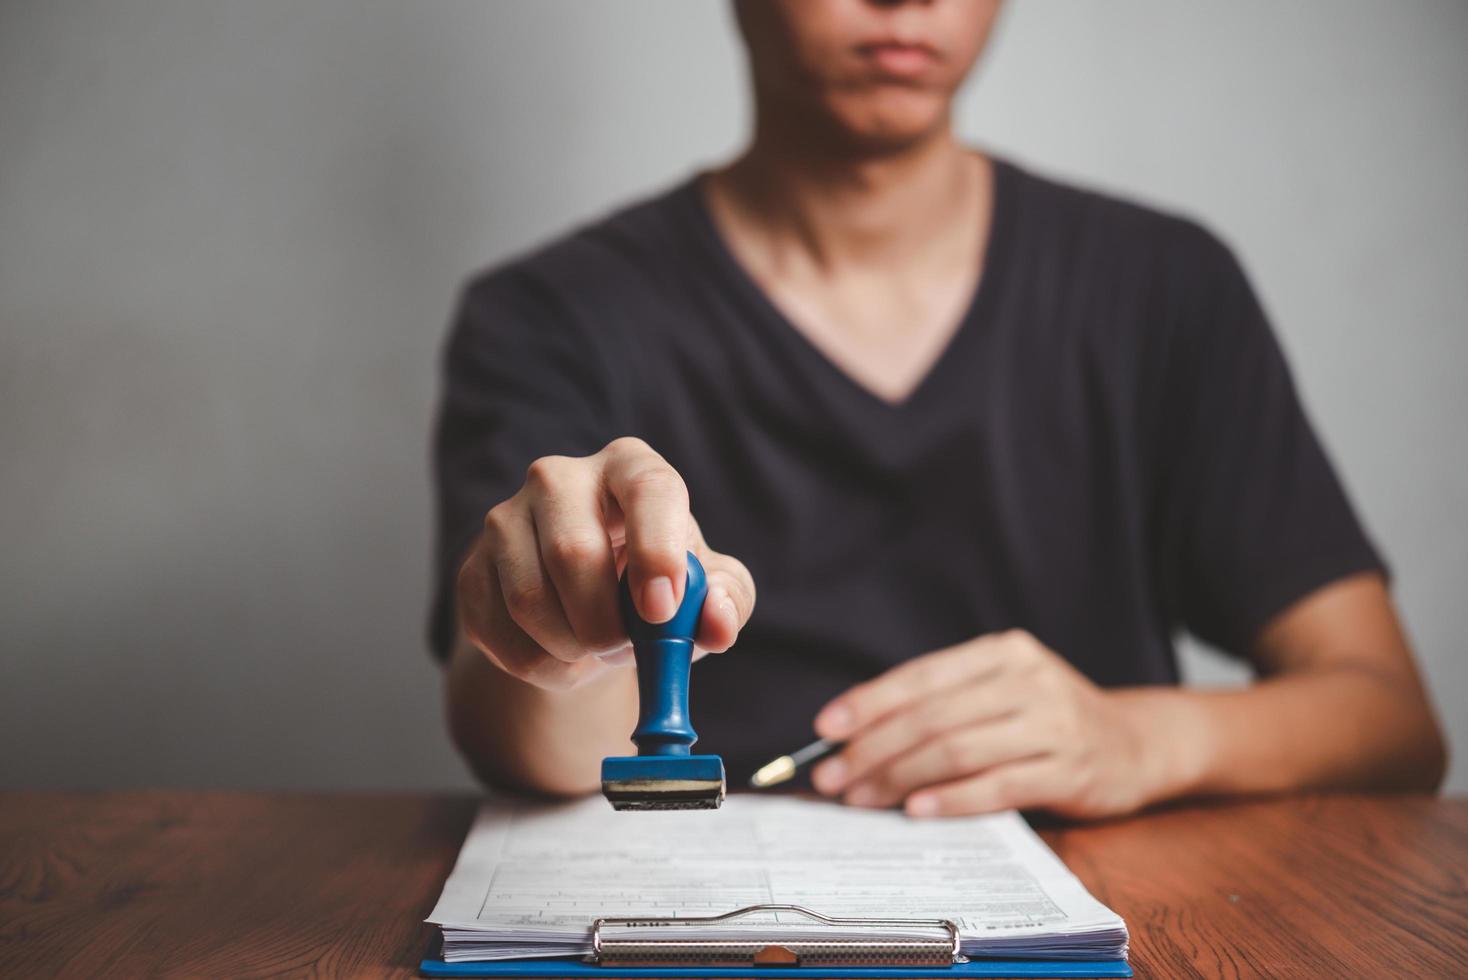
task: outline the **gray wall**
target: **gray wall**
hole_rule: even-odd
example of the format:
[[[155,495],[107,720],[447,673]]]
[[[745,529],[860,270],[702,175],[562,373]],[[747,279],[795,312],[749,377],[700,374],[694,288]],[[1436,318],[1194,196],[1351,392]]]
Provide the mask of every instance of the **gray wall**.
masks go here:
[[[6,0],[0,7],[0,783],[55,785],[440,786],[466,783],[438,723],[437,675],[422,651],[430,524],[425,442],[434,398],[434,357],[457,285],[467,272],[731,152],[747,124],[739,60],[723,5],[713,0],[609,4],[252,0]],[[1400,600],[1458,745],[1468,739],[1465,511],[1468,507],[1468,400],[1460,379],[1468,360],[1468,4],[1322,3],[1023,0],[1014,4],[962,109],[963,132],[1038,166],[1201,216],[1240,250],[1277,322],[1317,423],[1397,571]],[[1194,650],[1189,668],[1207,681],[1239,677]],[[1468,766],[1457,764],[1452,786],[1468,789]]]

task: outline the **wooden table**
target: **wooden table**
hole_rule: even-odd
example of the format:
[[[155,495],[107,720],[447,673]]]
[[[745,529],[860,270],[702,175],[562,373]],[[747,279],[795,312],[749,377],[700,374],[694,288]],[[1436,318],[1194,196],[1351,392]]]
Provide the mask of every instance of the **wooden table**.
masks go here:
[[[0,976],[273,976],[302,974],[411,977],[431,934],[421,923],[447,874],[476,804],[468,797],[171,792],[0,794]],[[1415,798],[1325,797],[1183,807],[1093,826],[1045,827],[1041,833],[1098,897],[1123,915],[1131,928],[1133,964],[1139,977],[1394,975],[1468,978],[1468,802]]]

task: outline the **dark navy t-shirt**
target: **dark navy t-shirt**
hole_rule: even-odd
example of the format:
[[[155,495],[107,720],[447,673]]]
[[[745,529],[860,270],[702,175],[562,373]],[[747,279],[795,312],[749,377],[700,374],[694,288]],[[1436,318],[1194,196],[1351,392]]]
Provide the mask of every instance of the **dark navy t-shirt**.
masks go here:
[[[589,455],[623,434],[644,438],[682,474],[709,545],[743,559],[758,583],[758,608],[733,651],[696,664],[691,703],[701,749],[724,755],[732,781],[810,738],[813,714],[829,697],[906,659],[992,631],[1024,627],[1102,686],[1175,683],[1174,635],[1182,629],[1243,655],[1267,620],[1314,589],[1351,573],[1382,568],[1305,416],[1267,319],[1230,250],[1195,223],[1061,184],[1000,161],[983,278],[953,339],[925,379],[900,405],[883,401],[838,369],[773,306],[724,244],[693,180],[475,279],[465,291],[445,352],[443,398],[435,454],[438,501],[438,584],[430,623],[433,650],[445,654],[454,632],[454,575],[487,510],[519,489],[530,461],[547,454]]]

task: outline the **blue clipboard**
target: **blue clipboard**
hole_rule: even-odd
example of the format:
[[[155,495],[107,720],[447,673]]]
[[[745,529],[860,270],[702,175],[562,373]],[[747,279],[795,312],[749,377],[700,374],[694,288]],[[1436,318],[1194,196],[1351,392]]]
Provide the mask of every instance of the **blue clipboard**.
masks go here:
[[[440,942],[417,967],[423,977],[522,977],[533,980],[555,977],[600,977],[604,980],[648,979],[652,977],[768,977],[772,980],[859,980],[892,977],[1131,977],[1132,969],[1125,959],[1001,959],[965,958],[960,955],[959,926],[947,918],[840,918],[796,905],[765,904],[702,917],[602,917],[592,922],[592,956],[526,959],[484,959],[468,962],[447,962],[440,958]],[[756,937],[677,937],[686,927],[727,923],[761,913],[788,914],[828,926],[932,931],[932,935],[875,936],[840,939],[760,939]],[[615,929],[643,929],[643,936],[614,936]],[[645,935],[650,926],[663,935]],[[762,958],[774,950],[778,958]],[[646,965],[649,959],[667,965]],[[712,958],[722,965],[706,965]]]
[[[980,977],[1091,978],[1133,977],[1127,960],[993,959],[960,957],[960,930],[952,920],[834,918],[797,905],[767,904],[748,907],[720,915],[691,918],[597,918],[592,925],[592,956],[449,963],[437,957],[437,947],[420,964],[420,974],[429,977],[496,977],[547,980],[551,978],[595,977],[611,980],[642,978],[768,978],[772,980],[863,980],[867,978],[957,978]],[[660,927],[675,929],[732,921],[760,912],[788,913],[833,926],[932,928],[934,938],[878,938],[842,940],[839,954],[850,953],[856,964],[815,960],[807,965],[775,965],[793,960],[762,960],[750,954],[774,946],[787,956],[830,956],[831,940],[695,939],[645,936],[616,938],[607,932],[620,927]],[[719,966],[696,965],[701,954],[706,964],[711,955],[726,962]],[[656,966],[644,965],[650,956],[668,964]],[[881,963],[883,953],[896,959],[889,966]],[[689,962],[667,962],[686,954]]]
[[[429,957],[420,963],[420,974],[426,977],[492,977],[545,979],[602,977],[608,980],[631,980],[635,978],[768,978],[775,980],[871,980],[878,978],[1020,978],[1131,978],[1134,973],[1125,960],[1074,961],[1040,960],[972,960],[947,967],[730,967],[708,968],[682,967],[634,968],[602,966],[577,958],[451,963]]]

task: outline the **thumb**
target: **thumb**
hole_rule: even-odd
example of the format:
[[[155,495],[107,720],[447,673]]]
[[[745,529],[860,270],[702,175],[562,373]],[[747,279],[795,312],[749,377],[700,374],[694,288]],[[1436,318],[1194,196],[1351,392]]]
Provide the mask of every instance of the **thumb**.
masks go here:
[[[747,568],[737,559],[704,547],[696,552],[705,569],[708,583],[708,594],[702,611],[696,644],[709,652],[720,653],[732,646],[753,612],[756,595],[753,579]]]

